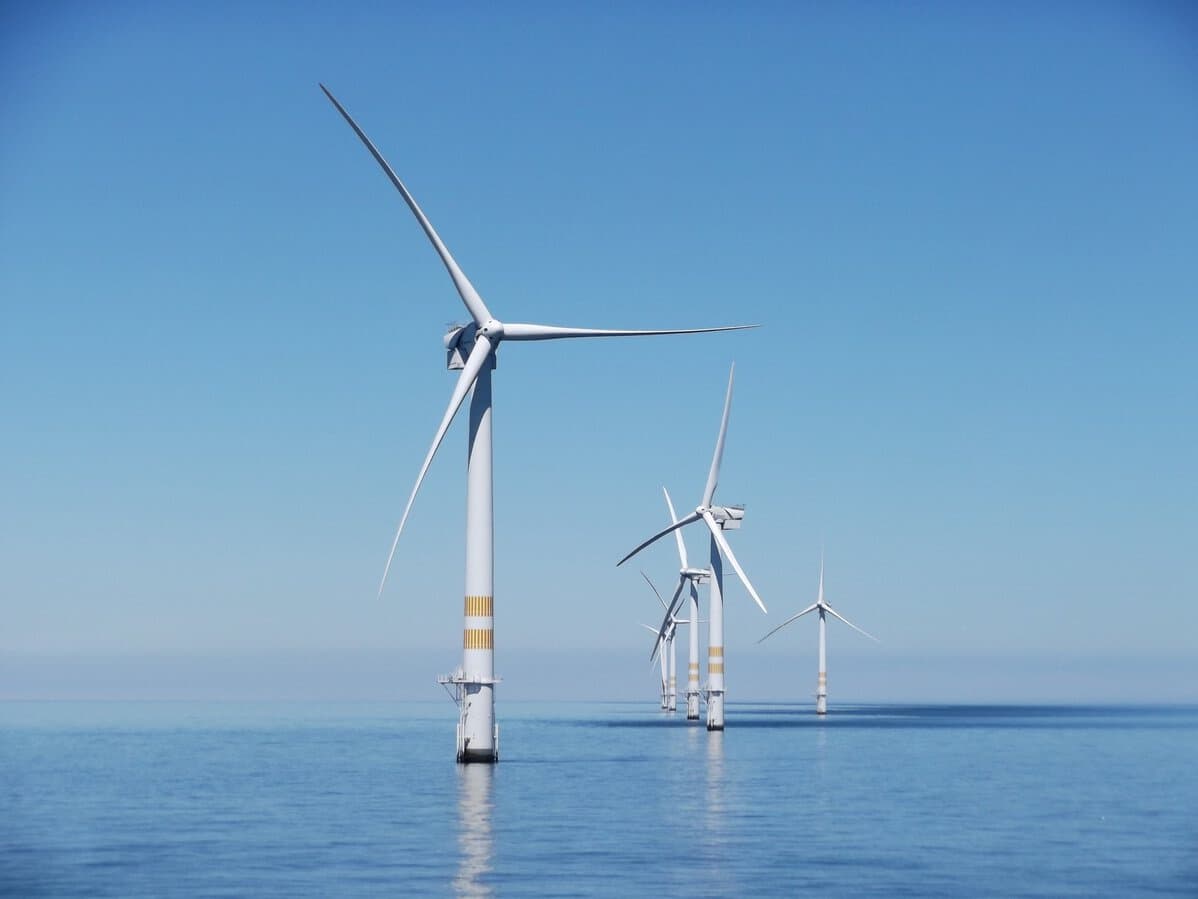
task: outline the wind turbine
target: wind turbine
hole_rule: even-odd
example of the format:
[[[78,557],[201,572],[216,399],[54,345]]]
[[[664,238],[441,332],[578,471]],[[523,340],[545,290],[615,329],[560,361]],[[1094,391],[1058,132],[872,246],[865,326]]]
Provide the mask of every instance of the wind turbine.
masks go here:
[[[650,661],[657,655],[658,649],[662,647],[661,663],[663,691],[662,708],[674,712],[677,706],[677,665],[675,641],[678,625],[691,625],[692,643],[697,644],[697,630],[698,618],[696,613],[689,619],[680,619],[667,605],[656,587],[643,570],[642,576],[651,588],[666,612],[667,623],[663,623],[664,632],[647,625],[641,625],[653,633],[656,638]],[[692,654],[692,663],[697,655],[697,648]],[[696,670],[698,665],[692,665]]]
[[[682,589],[685,584],[689,584],[690,622],[699,623],[698,594],[697,585],[710,581],[711,572],[707,569],[690,567],[685,546],[680,530],[674,530],[680,562],[678,591]],[[689,633],[689,653],[687,691],[687,720],[699,720],[699,631],[696,625]],[[677,523],[677,517],[671,500],[667,490],[663,486],[663,492],[672,523]]]
[[[661,695],[660,702],[660,707],[663,711],[669,709],[669,695],[668,652],[663,652],[659,658]],[[653,633],[656,636],[658,632],[656,628],[642,623],[640,626]]]
[[[819,668],[816,697],[816,711],[818,715],[826,715],[827,707],[826,644],[826,614],[830,614],[870,639],[879,642],[877,638],[850,622],[831,607],[824,599],[824,563],[822,550],[817,601],[803,610],[789,618],[756,642],[760,643],[778,631],[799,618],[813,611],[818,611],[819,621]]]
[[[458,762],[494,762],[498,760],[498,730],[494,713],[494,676],[492,390],[492,377],[497,349],[502,341],[532,341],[556,339],[674,334],[737,330],[752,326],[659,330],[605,330],[522,323],[503,323],[494,317],[407,189],[372,142],[323,83],[321,89],[370,152],[405,201],[446,268],[472,320],[445,335],[448,369],[461,371],[401,517],[378,590],[381,596],[397,545],[416,496],[440,443],[468,393],[473,387],[469,414],[463,664],[454,674],[438,679],[446,686],[453,684],[460,712],[456,741]]]
[[[704,521],[710,533],[710,592],[707,709],[707,730],[722,732],[724,725],[723,557],[727,559],[751,596],[763,612],[767,610],[732,551],[723,531],[739,528],[744,516],[744,506],[716,506],[712,504],[719,474],[729,418],[734,376],[734,364],[730,372],[720,429],[702,499],[696,509],[640,544],[616,564],[620,565],[662,537],[696,521]],[[663,634],[687,579],[680,574],[677,588],[669,605],[659,634]]]

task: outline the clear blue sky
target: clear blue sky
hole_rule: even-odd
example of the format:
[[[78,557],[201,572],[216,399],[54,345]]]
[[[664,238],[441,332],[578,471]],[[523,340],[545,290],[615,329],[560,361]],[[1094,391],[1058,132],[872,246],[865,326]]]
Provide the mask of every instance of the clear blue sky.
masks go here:
[[[833,626],[833,660],[863,658],[877,674],[861,693],[887,699],[888,668],[936,659],[962,692],[997,693],[968,659],[1077,658],[1108,676],[1074,691],[1099,698],[1112,682],[1132,696],[1195,695],[1198,688],[1155,684],[1154,659],[1198,660],[1198,13],[1185,3],[934,4],[574,5],[160,4],[7,5],[0,14],[3,138],[0,142],[0,472],[0,651],[17,678],[27,660],[243,653],[437,654],[449,670],[460,656],[465,426],[455,424],[417,501],[384,602],[373,595],[394,527],[452,386],[439,338],[465,310],[408,210],[316,86],[328,83],[404,178],[497,317],[602,328],[762,324],[747,334],[504,346],[496,379],[496,600],[499,673],[521,648],[639,653],[655,606],[636,570],[613,562],[663,523],[662,483],[689,509],[702,491],[730,361],[738,381],[719,499],[749,507],[734,545],[772,614],[763,618],[737,584],[728,594],[729,691],[736,692],[736,658],[793,662],[804,697],[814,684],[814,623],[753,646],[769,627],[813,600],[821,539],[827,545],[829,601],[885,642],[876,648]],[[636,561],[664,586],[677,566],[665,541]],[[1031,675],[1010,690],[1046,696]]]

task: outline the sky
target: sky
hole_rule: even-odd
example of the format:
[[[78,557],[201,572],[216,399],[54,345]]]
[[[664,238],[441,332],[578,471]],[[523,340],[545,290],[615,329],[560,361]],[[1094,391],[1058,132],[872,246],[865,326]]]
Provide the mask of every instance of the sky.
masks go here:
[[[503,345],[495,378],[496,663],[510,697],[653,695],[644,622],[661,617],[639,570],[667,588],[678,566],[668,540],[617,570],[615,561],[666,522],[662,486],[688,511],[701,497],[731,363],[737,380],[717,501],[748,507],[732,545],[770,611],[764,617],[736,582],[725,587],[729,697],[809,697],[814,688],[816,623],[806,618],[759,647],[757,638],[814,599],[822,544],[830,604],[883,641],[878,646],[830,623],[831,693],[860,699],[1198,700],[1198,56],[1198,15],[1187,3],[639,4],[89,4],[67,2],[0,9],[0,309],[0,609],[0,697],[439,696],[431,677],[461,661],[465,421],[455,422],[414,505],[383,600],[374,595],[395,526],[452,388],[440,336],[467,314],[416,221],[317,85],[332,89],[399,172],[497,318],[588,327],[657,328],[760,324],[737,334]],[[707,554],[697,529],[687,536],[692,558]]]

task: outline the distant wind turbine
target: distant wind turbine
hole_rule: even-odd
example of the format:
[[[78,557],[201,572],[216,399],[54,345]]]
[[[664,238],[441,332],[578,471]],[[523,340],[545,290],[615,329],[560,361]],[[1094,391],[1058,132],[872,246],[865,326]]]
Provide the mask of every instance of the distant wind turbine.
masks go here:
[[[689,621],[700,622],[697,585],[708,582],[711,575],[710,569],[694,568],[689,565],[684,541],[680,530],[674,530],[680,562],[678,590],[686,583],[689,587]],[[698,720],[700,692],[699,673],[699,630],[696,625],[689,632],[689,652],[687,690],[687,720]],[[667,490],[663,486],[663,492],[672,524],[677,522],[677,516]]]
[[[413,502],[437,450],[465,398],[473,388],[469,417],[467,484],[464,647],[462,667],[440,681],[455,687],[460,713],[457,735],[458,762],[494,762],[498,760],[498,730],[494,713],[493,564],[492,374],[496,361],[496,352],[501,342],[692,333],[738,330],[752,326],[656,330],[605,330],[498,321],[490,311],[401,180],[359,126],[323,84],[321,88],[400,193],[444,265],[472,321],[445,334],[444,342],[448,353],[448,369],[461,371],[400,520],[379,585],[380,597]]]
[[[712,504],[717,484],[730,414],[734,375],[734,364],[730,372],[720,429],[702,499],[696,509],[640,544],[616,564],[620,565],[662,537],[696,521],[704,521],[710,534],[710,561],[711,569],[710,592],[707,708],[707,730],[720,731],[724,729],[724,701],[723,558],[727,559],[750,595],[764,613],[768,611],[732,551],[722,531],[739,528],[744,515],[744,506],[716,506]],[[687,579],[681,576],[659,633],[663,635]]]
[[[850,622],[831,607],[824,599],[824,563],[822,550],[821,552],[819,583],[816,602],[786,620],[756,642],[760,643],[799,618],[813,611],[818,611],[819,623],[819,649],[818,654],[819,668],[816,697],[816,712],[820,715],[826,714],[827,708],[826,638],[826,614],[832,615],[863,635],[876,642],[880,642],[877,638]]]
[[[657,655],[658,647],[662,648],[661,657],[663,692],[662,708],[675,712],[677,705],[677,665],[675,641],[678,625],[691,625],[692,643],[697,642],[697,614],[689,619],[680,619],[669,608],[648,575],[641,571],[642,576],[651,588],[666,612],[667,622],[664,633],[648,625],[641,625],[655,634],[654,649],[650,659]],[[692,661],[697,654],[697,650],[692,655]]]
[[[658,658],[660,670],[660,708],[666,711],[669,707],[668,652],[663,652]],[[657,636],[657,629],[647,624],[641,623],[640,626]]]

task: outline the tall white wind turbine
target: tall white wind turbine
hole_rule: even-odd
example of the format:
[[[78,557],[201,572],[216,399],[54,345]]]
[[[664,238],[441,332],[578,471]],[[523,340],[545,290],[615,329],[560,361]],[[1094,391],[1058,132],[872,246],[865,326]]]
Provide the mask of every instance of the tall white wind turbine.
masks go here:
[[[522,323],[502,322],[494,317],[410,193],[365,133],[324,85],[321,89],[372,155],[403,198],[442,261],[472,321],[451,331],[444,340],[448,353],[448,368],[461,371],[400,519],[379,586],[381,595],[399,540],[417,494],[439,446],[467,394],[472,392],[469,416],[466,529],[465,614],[462,666],[442,683],[454,685],[460,711],[457,738],[458,762],[494,762],[498,760],[498,730],[494,713],[494,671],[492,416],[492,376],[498,347],[502,341],[534,341],[556,339],[695,333],[744,329],[749,326],[660,330],[605,330]]]
[[[819,665],[816,698],[816,711],[818,715],[826,714],[827,706],[826,637],[826,614],[832,615],[863,635],[876,642],[880,642],[877,638],[850,622],[831,607],[824,599],[824,563],[822,550],[817,601],[789,618],[757,641],[759,643],[796,620],[813,611],[818,611],[819,629],[818,657]]]
[[[704,521],[710,534],[710,591],[707,708],[707,730],[721,732],[724,728],[724,701],[723,558],[727,560],[751,596],[763,612],[768,611],[732,551],[722,531],[739,528],[744,516],[744,506],[713,506],[729,419],[734,377],[734,364],[730,372],[720,429],[702,499],[695,510],[641,543],[616,564],[621,564],[662,537],[696,521]],[[678,586],[668,607],[663,630],[679,600],[686,578],[680,575]]]

